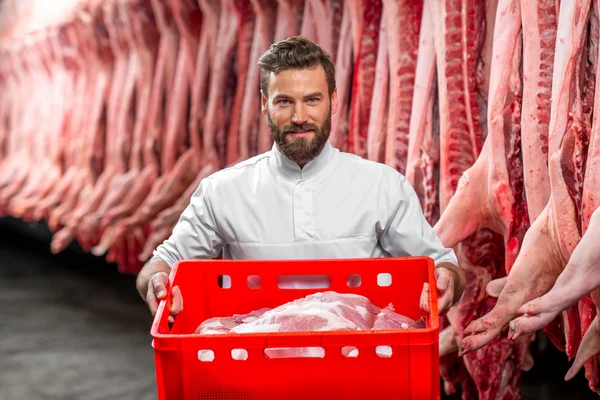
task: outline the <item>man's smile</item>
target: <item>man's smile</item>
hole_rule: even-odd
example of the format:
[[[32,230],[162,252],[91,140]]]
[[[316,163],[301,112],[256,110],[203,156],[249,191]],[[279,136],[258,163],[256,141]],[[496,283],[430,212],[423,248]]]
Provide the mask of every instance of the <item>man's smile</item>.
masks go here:
[[[289,132],[287,133],[288,137],[295,138],[305,138],[309,137],[314,134],[314,131],[310,130],[309,131],[295,132]]]

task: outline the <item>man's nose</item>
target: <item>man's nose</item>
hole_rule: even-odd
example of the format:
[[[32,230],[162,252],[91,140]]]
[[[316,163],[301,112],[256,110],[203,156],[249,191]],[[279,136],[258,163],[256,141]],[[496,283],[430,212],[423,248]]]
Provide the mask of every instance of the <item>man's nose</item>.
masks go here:
[[[297,104],[295,108],[294,113],[292,117],[292,122],[296,124],[300,125],[306,122],[308,118],[306,113],[304,104]]]

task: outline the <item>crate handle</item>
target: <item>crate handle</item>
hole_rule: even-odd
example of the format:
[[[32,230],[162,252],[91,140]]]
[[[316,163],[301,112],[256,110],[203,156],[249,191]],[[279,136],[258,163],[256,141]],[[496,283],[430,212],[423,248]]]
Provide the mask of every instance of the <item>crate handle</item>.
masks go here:
[[[329,274],[311,274],[289,275],[282,275],[277,276],[277,284],[280,289],[326,289],[331,287],[331,278]]]
[[[179,268],[177,263],[171,270],[167,284],[165,286],[166,292],[166,296],[158,302],[158,307],[153,321],[152,328],[153,331],[159,332],[163,329],[160,327],[166,327],[166,331],[160,333],[166,333],[171,330],[171,326],[168,322],[168,320],[172,306],[172,288],[177,285],[174,281],[176,274],[176,270]]]
[[[264,354],[266,359],[278,359],[301,358],[325,358],[325,348],[320,346],[309,346],[307,347],[289,347],[267,348],[264,349]]]

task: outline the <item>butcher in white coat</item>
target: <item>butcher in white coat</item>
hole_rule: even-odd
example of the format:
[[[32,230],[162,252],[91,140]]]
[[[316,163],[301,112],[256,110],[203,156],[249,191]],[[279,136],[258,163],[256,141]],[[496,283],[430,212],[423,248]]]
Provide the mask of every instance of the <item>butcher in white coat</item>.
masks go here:
[[[466,282],[452,248],[445,248],[424,216],[416,193],[403,175],[388,165],[367,160],[334,148],[329,140],[332,116],[337,111],[337,96],[334,66],[328,55],[316,44],[302,37],[295,37],[275,43],[260,57],[262,110],[267,117],[274,143],[271,150],[214,173],[202,181],[169,238],[156,249],[153,257],[138,274],[137,288],[155,316],[159,300],[165,297],[170,269],[178,260],[209,259],[222,254],[225,259],[314,259],[428,256],[435,261],[440,314],[444,315],[450,307],[460,301]],[[174,286],[171,319],[181,311],[183,302],[180,291]],[[428,312],[428,291],[425,285],[420,306]]]

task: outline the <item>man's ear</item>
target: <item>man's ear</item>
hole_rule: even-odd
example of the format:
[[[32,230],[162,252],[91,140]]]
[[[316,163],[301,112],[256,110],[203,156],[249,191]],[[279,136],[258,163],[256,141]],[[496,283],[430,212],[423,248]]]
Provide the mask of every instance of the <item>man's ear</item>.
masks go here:
[[[267,105],[268,101],[264,94],[262,90],[261,91],[261,110],[263,114],[267,114]]]
[[[335,88],[332,94],[331,100],[332,104],[332,114],[335,114],[337,111],[338,103],[337,88]]]

